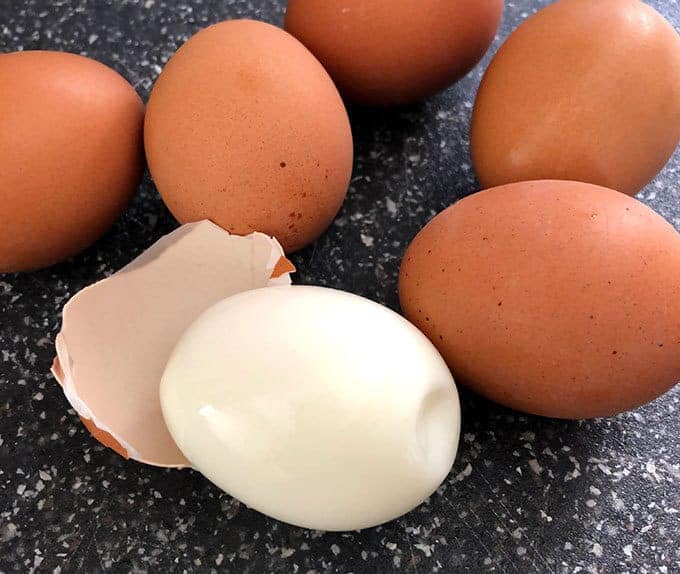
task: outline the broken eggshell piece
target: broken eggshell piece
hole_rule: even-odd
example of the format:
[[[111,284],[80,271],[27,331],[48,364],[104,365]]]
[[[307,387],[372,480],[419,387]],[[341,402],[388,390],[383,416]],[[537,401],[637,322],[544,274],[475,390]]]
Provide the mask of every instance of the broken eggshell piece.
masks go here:
[[[205,310],[217,302],[236,293],[266,286],[290,284],[290,272],[294,270],[277,241],[259,232],[246,236],[231,235],[208,220],[184,225],[162,238],[128,265],[113,275],[80,291],[64,306],[62,328],[56,339],[57,354],[52,369],[68,400],[96,439],[125,457],[159,467],[182,467],[190,465],[170,436],[162,416],[159,397],[159,385],[166,362],[180,335]]]

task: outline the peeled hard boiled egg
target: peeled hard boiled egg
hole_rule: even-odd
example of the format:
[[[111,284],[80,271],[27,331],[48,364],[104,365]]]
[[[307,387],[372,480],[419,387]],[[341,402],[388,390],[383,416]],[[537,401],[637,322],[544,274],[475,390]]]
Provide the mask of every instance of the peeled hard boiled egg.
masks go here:
[[[680,141],[680,36],[664,18],[651,7],[637,0],[559,0],[533,15],[514,32],[496,54],[484,76],[475,102],[471,130],[472,157],[477,175],[484,188],[513,182],[542,179],[559,179],[589,182],[634,195],[660,171]]]
[[[447,87],[470,71],[482,57],[492,42],[503,11],[503,0],[353,0],[289,0],[284,27],[307,46],[324,65],[346,98],[362,104],[404,104],[425,98]]]
[[[0,273],[32,270],[59,262],[85,249],[108,230],[126,207],[140,180],[143,166],[142,134],[144,107],[133,87],[115,71],[96,61],[74,54],[46,51],[26,51],[0,55]]]
[[[576,419],[611,415],[641,405],[661,395],[680,380],[680,234],[660,216],[641,203],[621,193],[585,183],[558,181],[534,181],[503,186],[474,194],[440,213],[421,231],[409,247],[402,264],[399,283],[400,299],[405,315],[430,337],[450,366],[458,381],[487,397],[512,408],[546,416]]]
[[[352,294],[319,287],[299,286],[260,289],[232,296],[210,308],[184,333],[171,355],[162,378],[160,392],[163,415],[173,439],[192,465],[229,494],[267,515],[299,526],[327,530],[352,530],[373,526],[400,516],[424,501],[447,476],[456,455],[460,422],[458,395],[447,365],[424,335],[399,315],[382,306]]]
[[[298,250],[316,239],[328,226],[340,208],[348,189],[353,159],[352,136],[348,117],[342,101],[330,77],[313,55],[297,40],[279,28],[253,20],[232,20],[210,26],[189,39],[168,62],[155,84],[149,100],[145,124],[145,147],[150,170],[161,196],[174,216],[182,223],[208,219],[232,233],[242,235],[257,231],[276,237],[287,252]]]

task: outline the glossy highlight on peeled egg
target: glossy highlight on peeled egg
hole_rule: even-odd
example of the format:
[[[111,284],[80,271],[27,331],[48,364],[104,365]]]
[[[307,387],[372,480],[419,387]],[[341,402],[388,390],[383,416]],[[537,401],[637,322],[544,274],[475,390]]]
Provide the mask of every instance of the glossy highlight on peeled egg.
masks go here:
[[[228,493],[264,514],[299,526],[327,530],[352,530],[375,526],[406,513],[426,499],[445,479],[454,461],[459,437],[460,412],[456,388],[446,364],[426,337],[395,312],[357,295],[319,287],[295,286],[255,290],[228,298],[206,311],[183,335],[168,361],[161,383],[161,404],[166,423],[177,444],[195,468]]]

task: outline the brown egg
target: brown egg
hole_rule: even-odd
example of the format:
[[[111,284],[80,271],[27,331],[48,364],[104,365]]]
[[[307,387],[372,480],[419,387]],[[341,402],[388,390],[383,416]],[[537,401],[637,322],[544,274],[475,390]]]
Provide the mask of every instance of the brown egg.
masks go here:
[[[321,65],[305,47],[284,31],[265,23],[247,20],[221,22],[203,30],[186,42],[170,60],[155,84],[148,105],[145,127],[145,144],[149,167],[163,200],[181,223],[209,219],[236,235],[260,231],[276,237],[287,252],[295,251],[315,240],[326,228],[339,210],[348,188],[353,158],[351,129],[344,105],[332,81]]]
[[[93,60],[73,54],[44,51],[27,51],[0,55],[0,222],[0,272],[25,271],[53,264],[77,253],[91,244],[110,228],[126,207],[139,182],[143,166],[142,134],[144,110],[142,102],[131,85],[113,70]]]
[[[503,0],[353,0],[289,0],[284,27],[304,43],[322,62],[346,98],[362,104],[402,104],[420,100],[444,89],[469,72],[480,60],[494,38],[503,10]]]
[[[533,15],[511,35],[495,56],[484,77],[474,107],[471,132],[472,154],[477,176],[484,187],[535,179],[562,179],[590,182],[633,195],[651,180],[665,164],[680,140],[680,38],[669,23],[650,7],[636,0],[559,0]]]
[[[644,404],[671,388],[680,378],[680,235],[669,223],[641,203],[619,192],[588,184],[562,181],[534,181],[498,187],[472,195],[439,214],[417,235],[403,259],[399,284],[401,304],[406,317],[423,330],[438,348],[459,381],[488,398],[521,411],[560,418],[585,418],[610,415]]]

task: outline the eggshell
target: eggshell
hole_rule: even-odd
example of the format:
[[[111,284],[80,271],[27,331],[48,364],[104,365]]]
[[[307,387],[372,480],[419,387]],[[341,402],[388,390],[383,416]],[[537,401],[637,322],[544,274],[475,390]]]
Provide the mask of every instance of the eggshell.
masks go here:
[[[142,132],[144,109],[141,100],[129,83],[113,70],[93,60],[73,54],[44,51],[27,51],[0,55],[0,210],[0,273],[31,270],[58,262],[83,250],[106,232],[126,207],[140,180],[143,164]]]
[[[441,352],[458,380],[490,399],[519,410],[547,416],[575,419],[611,415],[651,401],[680,381],[680,236],[672,226],[644,205],[621,193],[589,184],[559,181],[538,181],[497,187],[468,197],[439,214],[417,235],[403,259],[399,283],[400,298],[404,314],[428,335]]]
[[[233,496],[269,516],[304,527],[328,530],[350,530],[368,527],[396,518],[422,502],[446,477],[456,456],[460,425],[458,394],[445,362],[424,335],[393,311],[356,295],[319,287],[296,286],[254,290],[231,297],[210,308],[185,332],[170,357],[161,382],[161,406],[171,434],[194,467]]]
[[[324,65],[346,98],[362,104],[402,104],[421,100],[447,87],[469,72],[480,60],[493,40],[503,11],[503,0],[335,0],[289,0],[284,28],[304,43]]]
[[[155,84],[148,105],[145,128],[146,152],[151,172],[164,201],[179,221],[186,222],[207,218],[233,233],[242,234],[260,231],[276,237],[288,253],[310,243],[322,233],[339,210],[348,188],[353,158],[351,129],[345,108],[333,82],[318,61],[292,36],[269,24],[247,20],[221,22],[203,30],[187,41],[169,61]]]
[[[160,379],[170,352],[184,330],[204,310],[223,298],[241,291],[271,285],[289,284],[292,266],[282,255],[282,250],[275,240],[258,233],[245,237],[232,236],[208,221],[183,226],[160,240],[122,270],[76,294],[64,307],[62,328],[56,339],[57,356],[52,369],[54,376],[62,385],[67,399],[96,439],[125,457],[157,466],[184,467],[188,462],[173,441],[162,418],[159,396]]]
[[[476,99],[471,126],[472,157],[478,178],[484,187],[534,179],[562,179],[589,182],[634,195],[660,171],[680,141],[680,37],[663,17],[647,5],[636,0],[559,0],[533,15],[511,35],[493,59],[484,77]]]

